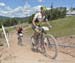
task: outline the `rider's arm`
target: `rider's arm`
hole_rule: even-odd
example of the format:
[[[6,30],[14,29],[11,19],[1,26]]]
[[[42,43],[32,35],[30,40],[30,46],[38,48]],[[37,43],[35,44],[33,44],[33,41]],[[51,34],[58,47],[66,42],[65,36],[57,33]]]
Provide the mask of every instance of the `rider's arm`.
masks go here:
[[[33,17],[32,23],[35,27],[36,26],[35,21],[35,19]]]
[[[52,27],[48,21],[48,19],[46,19],[46,22],[50,29],[51,27],[52,29]]]
[[[38,15],[36,13],[34,17],[33,18],[32,23],[35,27],[36,26],[35,21],[36,20]]]

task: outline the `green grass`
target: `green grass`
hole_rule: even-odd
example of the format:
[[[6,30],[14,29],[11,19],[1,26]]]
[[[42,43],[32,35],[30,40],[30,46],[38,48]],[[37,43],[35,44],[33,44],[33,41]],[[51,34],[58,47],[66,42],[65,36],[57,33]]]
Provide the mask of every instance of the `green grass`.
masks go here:
[[[67,17],[55,20],[51,21],[50,22],[51,26],[52,24],[52,29],[48,32],[54,35],[56,37],[66,36],[71,35],[75,35],[75,16],[71,16]],[[33,32],[32,28],[30,28],[25,31],[27,31],[27,35],[31,35]],[[15,30],[15,27],[8,27],[9,31]],[[23,28],[24,26],[24,28],[28,26],[25,24],[24,24]],[[1,31],[1,30],[0,29],[0,31]]]
[[[49,22],[51,23],[53,27],[50,31],[49,33],[53,34],[53,35],[58,37],[59,36],[63,36],[74,35],[75,33],[75,16],[70,16],[68,17],[56,20]]]
[[[6,29],[10,32],[15,30],[20,26],[22,26],[24,28],[28,26],[28,23],[22,23],[24,24],[19,24],[14,26],[6,27],[4,25],[5,29]],[[2,30],[2,28],[0,28],[0,33]]]
[[[67,17],[55,20],[51,21],[50,22],[51,26],[52,24],[52,29],[48,32],[54,35],[56,37],[66,36],[71,35],[75,35],[75,16],[71,16]],[[32,32],[33,32],[31,28],[27,30],[28,32],[28,34],[32,34]]]

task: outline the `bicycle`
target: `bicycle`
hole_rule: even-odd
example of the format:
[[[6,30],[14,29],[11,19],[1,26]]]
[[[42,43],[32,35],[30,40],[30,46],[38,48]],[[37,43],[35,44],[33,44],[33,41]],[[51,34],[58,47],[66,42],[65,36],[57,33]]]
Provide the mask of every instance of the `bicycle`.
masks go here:
[[[38,48],[41,48],[42,51],[47,57],[54,59],[56,58],[58,54],[58,50],[57,41],[53,35],[47,33],[45,32],[50,30],[49,29],[48,27],[42,27],[38,30],[42,31],[39,33],[39,37],[38,40],[35,39],[34,35],[31,36],[32,46],[33,50],[36,46],[36,43],[38,47],[39,46]],[[43,46],[45,47],[42,48],[40,47],[41,40],[43,42]],[[38,41],[39,44],[37,44],[36,41]]]
[[[18,35],[18,44],[21,45],[22,45],[22,41],[23,35],[24,34],[20,33]]]

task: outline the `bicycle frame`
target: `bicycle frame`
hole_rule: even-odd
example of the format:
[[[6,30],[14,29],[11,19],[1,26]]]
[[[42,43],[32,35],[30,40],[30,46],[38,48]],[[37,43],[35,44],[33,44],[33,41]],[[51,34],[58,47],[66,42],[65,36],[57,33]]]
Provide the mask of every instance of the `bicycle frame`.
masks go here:
[[[39,44],[37,44],[38,45],[41,45],[37,47],[40,47],[41,46],[42,49],[41,49],[41,52],[42,52],[47,55],[47,57],[51,57],[52,59],[55,59],[57,57],[57,54],[58,54],[58,46],[57,46],[57,41],[53,35],[49,34],[44,29],[40,28],[40,32],[39,32],[39,38],[38,38],[40,42]],[[33,49],[36,49],[34,47],[36,47],[36,45],[35,45],[36,42],[35,42],[36,39],[35,38],[34,36],[37,36],[35,34],[31,37],[33,40],[32,40],[32,44],[34,44]],[[54,51],[53,54],[52,53],[50,54],[50,52]],[[50,50],[47,49],[50,49]],[[51,51],[50,50],[51,50]],[[47,54],[46,54],[47,53]]]

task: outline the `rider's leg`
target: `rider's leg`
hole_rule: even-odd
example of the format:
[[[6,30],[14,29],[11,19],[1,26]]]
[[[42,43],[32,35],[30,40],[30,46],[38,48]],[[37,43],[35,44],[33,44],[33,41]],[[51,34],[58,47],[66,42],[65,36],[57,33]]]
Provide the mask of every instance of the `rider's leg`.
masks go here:
[[[43,35],[40,35],[40,40],[41,38],[40,42],[40,46],[43,53],[45,53],[45,46],[44,39]]]
[[[19,45],[23,45],[22,42],[22,35],[21,37],[19,32],[18,34],[18,43]]]
[[[34,32],[34,36],[35,42],[34,48],[37,52],[38,51],[39,45],[39,34],[40,33]]]

